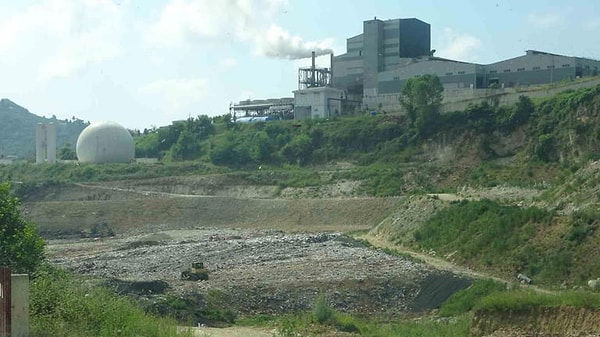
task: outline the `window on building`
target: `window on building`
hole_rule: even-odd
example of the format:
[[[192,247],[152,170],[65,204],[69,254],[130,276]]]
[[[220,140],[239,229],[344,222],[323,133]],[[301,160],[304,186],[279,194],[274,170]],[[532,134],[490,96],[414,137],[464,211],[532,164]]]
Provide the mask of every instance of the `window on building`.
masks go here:
[[[465,71],[459,71],[458,74],[465,74]]]
[[[399,77],[397,76],[392,78],[394,79],[392,80],[399,80]]]
[[[494,74],[498,72],[495,70],[490,70],[489,72],[490,74]]]
[[[505,73],[511,72],[511,69],[506,69],[502,71]]]
[[[553,65],[549,65],[548,67],[547,65],[547,69],[554,69],[554,66]]]
[[[519,68],[516,70],[520,72],[525,71],[525,68]]]
[[[565,68],[570,67],[570,64],[563,64],[562,67]]]
[[[542,69],[538,66],[536,66],[531,69],[535,70],[539,70]]]
[[[453,75],[453,72],[448,72],[444,75],[449,76]]]

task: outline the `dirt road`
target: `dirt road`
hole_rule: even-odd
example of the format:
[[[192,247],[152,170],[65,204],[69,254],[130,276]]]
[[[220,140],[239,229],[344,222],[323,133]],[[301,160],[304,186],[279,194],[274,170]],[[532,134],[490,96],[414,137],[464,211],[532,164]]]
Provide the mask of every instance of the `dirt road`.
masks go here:
[[[215,328],[203,327],[197,327],[199,328],[194,328],[195,336],[202,337],[270,337],[274,336],[275,330],[271,329],[271,330],[262,328],[244,327]]]

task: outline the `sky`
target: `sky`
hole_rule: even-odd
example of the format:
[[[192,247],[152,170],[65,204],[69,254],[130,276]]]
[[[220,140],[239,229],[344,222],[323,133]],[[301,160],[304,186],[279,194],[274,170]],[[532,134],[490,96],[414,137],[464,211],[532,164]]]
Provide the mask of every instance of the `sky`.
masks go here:
[[[113,120],[130,129],[142,129],[169,125],[173,121],[201,115],[217,116],[228,113],[229,104],[242,100],[293,96],[292,91],[297,89],[297,68],[310,65],[310,52],[344,54],[346,38],[362,33],[362,22],[371,19],[417,18],[431,24],[432,46],[436,56],[485,64],[523,55],[525,50],[532,49],[567,55],[600,59],[600,6],[596,0],[493,0],[372,0],[362,1],[340,0],[149,0],[0,0],[0,98],[8,98],[36,115],[66,119],[74,117],[88,121]],[[329,56],[317,58],[317,65],[329,67]]]

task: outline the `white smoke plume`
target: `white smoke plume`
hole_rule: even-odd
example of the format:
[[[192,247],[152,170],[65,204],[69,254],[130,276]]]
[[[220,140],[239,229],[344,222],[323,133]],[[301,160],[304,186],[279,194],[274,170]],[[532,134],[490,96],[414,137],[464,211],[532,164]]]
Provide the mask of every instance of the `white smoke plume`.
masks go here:
[[[319,55],[331,53],[332,39],[326,39],[319,41],[307,41],[300,37],[294,35],[274,23],[277,16],[283,12],[288,1],[280,0],[171,0],[164,8],[157,22],[148,29],[147,41],[156,46],[167,47],[176,47],[206,41],[218,42],[232,40],[249,44],[255,54],[269,57],[287,59],[298,59],[310,57],[313,50]]]
[[[318,41],[304,41],[301,37],[291,35],[289,32],[278,26],[272,25],[264,36],[256,38],[255,43],[255,53],[269,57],[292,59],[299,59],[311,57],[313,50],[319,56],[332,53],[331,45],[333,40],[329,39]]]

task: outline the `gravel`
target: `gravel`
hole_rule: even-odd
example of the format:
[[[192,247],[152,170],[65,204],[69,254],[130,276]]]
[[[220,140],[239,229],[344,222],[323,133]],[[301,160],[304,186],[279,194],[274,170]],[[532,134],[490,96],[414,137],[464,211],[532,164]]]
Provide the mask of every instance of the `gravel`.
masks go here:
[[[143,235],[92,240],[55,240],[49,242],[49,253],[52,263],[93,278],[144,281],[162,280],[169,284],[171,293],[184,297],[193,294],[205,294],[213,288],[228,294],[241,314],[274,314],[309,309],[319,294],[324,294],[336,309],[354,313],[403,313],[417,309],[412,305],[422,288],[443,293],[432,303],[419,303],[418,310],[434,308],[455,290],[455,284],[444,294],[444,274],[402,257],[389,255],[380,250],[370,248],[340,233],[288,233],[277,230],[199,228],[191,230],[173,230]],[[180,280],[181,272],[191,267],[193,262],[203,262],[209,273],[209,280],[193,282]],[[424,283],[432,279],[433,274],[438,288],[432,290]]]

